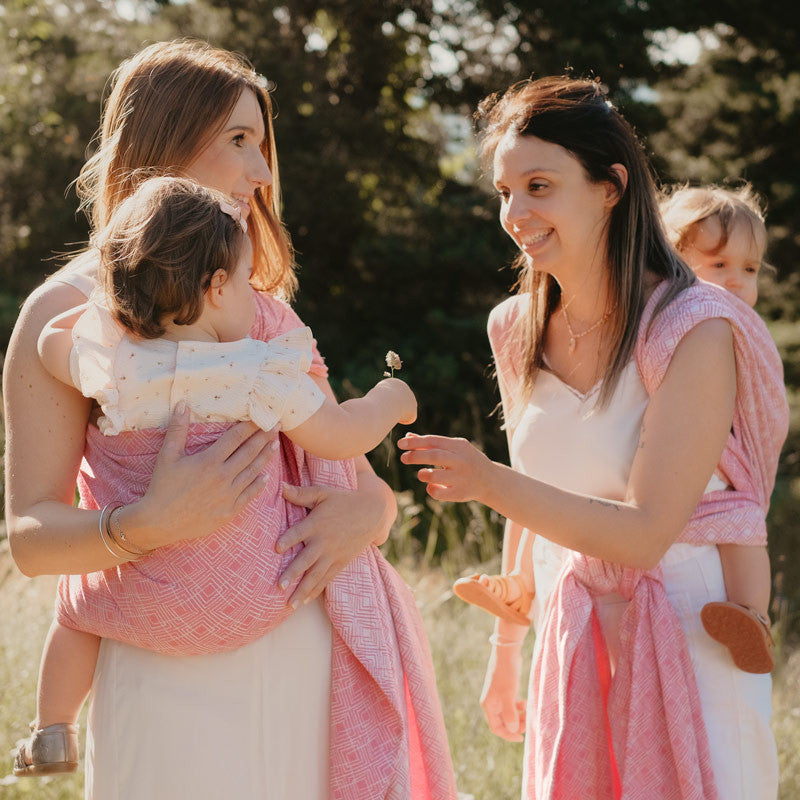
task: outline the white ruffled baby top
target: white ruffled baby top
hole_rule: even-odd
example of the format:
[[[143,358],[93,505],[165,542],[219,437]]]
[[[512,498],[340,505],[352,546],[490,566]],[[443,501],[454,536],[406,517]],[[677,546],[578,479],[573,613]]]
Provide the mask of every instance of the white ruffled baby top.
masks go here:
[[[309,327],[300,327],[265,342],[248,338],[232,342],[171,341],[164,339],[143,339],[130,334],[114,320],[107,308],[99,302],[91,301],[74,326],[70,368],[73,381],[83,394],[97,401],[104,415],[98,420],[98,428],[105,435],[116,435],[124,431],[166,427],[176,404],[183,399],[191,410],[193,421],[220,422],[251,420],[264,430],[279,425],[281,430],[290,430],[311,417],[324,402],[325,396],[307,373],[311,362],[313,338]]]

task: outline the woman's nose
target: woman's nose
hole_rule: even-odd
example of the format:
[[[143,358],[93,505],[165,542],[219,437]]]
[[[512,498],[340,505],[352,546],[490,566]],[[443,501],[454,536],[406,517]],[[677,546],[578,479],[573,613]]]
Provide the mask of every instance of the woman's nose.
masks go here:
[[[250,181],[258,186],[267,186],[271,185],[273,181],[273,177],[268,165],[265,157],[261,150],[257,149],[251,161],[248,177]]]
[[[513,224],[523,220],[529,215],[530,210],[524,198],[519,198],[511,194],[507,202],[506,209],[506,218],[509,223]]]

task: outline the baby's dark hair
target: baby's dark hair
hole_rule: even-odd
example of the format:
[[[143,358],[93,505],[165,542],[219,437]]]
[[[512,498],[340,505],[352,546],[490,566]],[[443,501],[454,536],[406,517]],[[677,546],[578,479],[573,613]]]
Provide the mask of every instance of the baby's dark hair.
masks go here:
[[[151,339],[164,335],[164,317],[172,317],[177,325],[191,324],[198,319],[203,307],[203,295],[209,287],[213,275],[219,268],[230,274],[235,269],[246,234],[238,220],[223,211],[221,205],[238,210],[229,197],[184,178],[156,177],[143,180],[134,193],[119,205],[106,228],[92,240],[99,250],[101,276],[111,313],[124,327],[141,337]]]

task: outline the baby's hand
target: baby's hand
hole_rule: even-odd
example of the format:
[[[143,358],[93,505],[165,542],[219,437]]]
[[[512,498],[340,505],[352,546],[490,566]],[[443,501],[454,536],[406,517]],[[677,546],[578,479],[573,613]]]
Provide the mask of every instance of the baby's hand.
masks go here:
[[[417,418],[417,403],[415,395],[408,385],[403,381],[396,378],[389,378],[382,382],[389,385],[399,401],[400,412],[398,416],[398,423],[405,425],[412,424]]]

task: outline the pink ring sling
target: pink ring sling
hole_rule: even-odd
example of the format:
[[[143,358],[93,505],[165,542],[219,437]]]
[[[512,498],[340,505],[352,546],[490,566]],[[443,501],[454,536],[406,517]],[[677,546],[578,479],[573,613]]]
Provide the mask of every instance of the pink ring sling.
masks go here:
[[[539,800],[570,800],[593,797],[620,800],[716,800],[717,794],[696,681],[683,632],[665,592],[660,570],[640,571],[574,553],[566,561],[545,612],[539,654],[531,674],[527,734],[535,740],[529,745],[527,796]],[[732,432],[717,469],[733,490],[706,493],[677,541],[695,544],[734,543],[756,545],[766,544],[765,517],[774,483],[780,450],[789,426],[781,360],[764,323],[753,310],[718,287],[700,283],[684,291],[653,319],[654,309],[666,286],[657,287],[645,309],[635,350],[636,365],[649,396],[660,386],[677,345],[687,332],[703,320],[722,317],[732,324],[737,372],[737,393]],[[616,592],[629,601],[620,623],[620,652],[613,678],[594,598]],[[514,379],[513,355],[501,342],[513,319],[505,319],[490,327],[499,373],[509,387]]]
[[[307,511],[279,500],[281,482],[355,489],[354,462],[330,462],[308,455],[282,437],[282,458],[272,458],[266,490],[233,520],[206,538],[162,548],[144,559],[90,575],[61,576],[56,616],[65,625],[156,651],[180,655],[194,655],[235,649],[264,635],[288,617],[287,593],[277,589],[277,577],[298,549],[280,556],[273,551],[276,538],[289,526],[303,518]],[[414,599],[407,586],[374,546],[352,561],[326,589],[324,601],[332,626],[330,792],[333,800],[362,800],[366,798],[453,800],[456,790],[428,644]],[[82,507],[98,508],[109,502],[131,503],[145,492],[165,431],[143,430],[106,438],[90,425],[79,480]],[[302,324],[288,307],[271,296],[259,295],[253,338],[268,339]],[[226,424],[191,425],[187,452],[202,450],[219,436]]]

